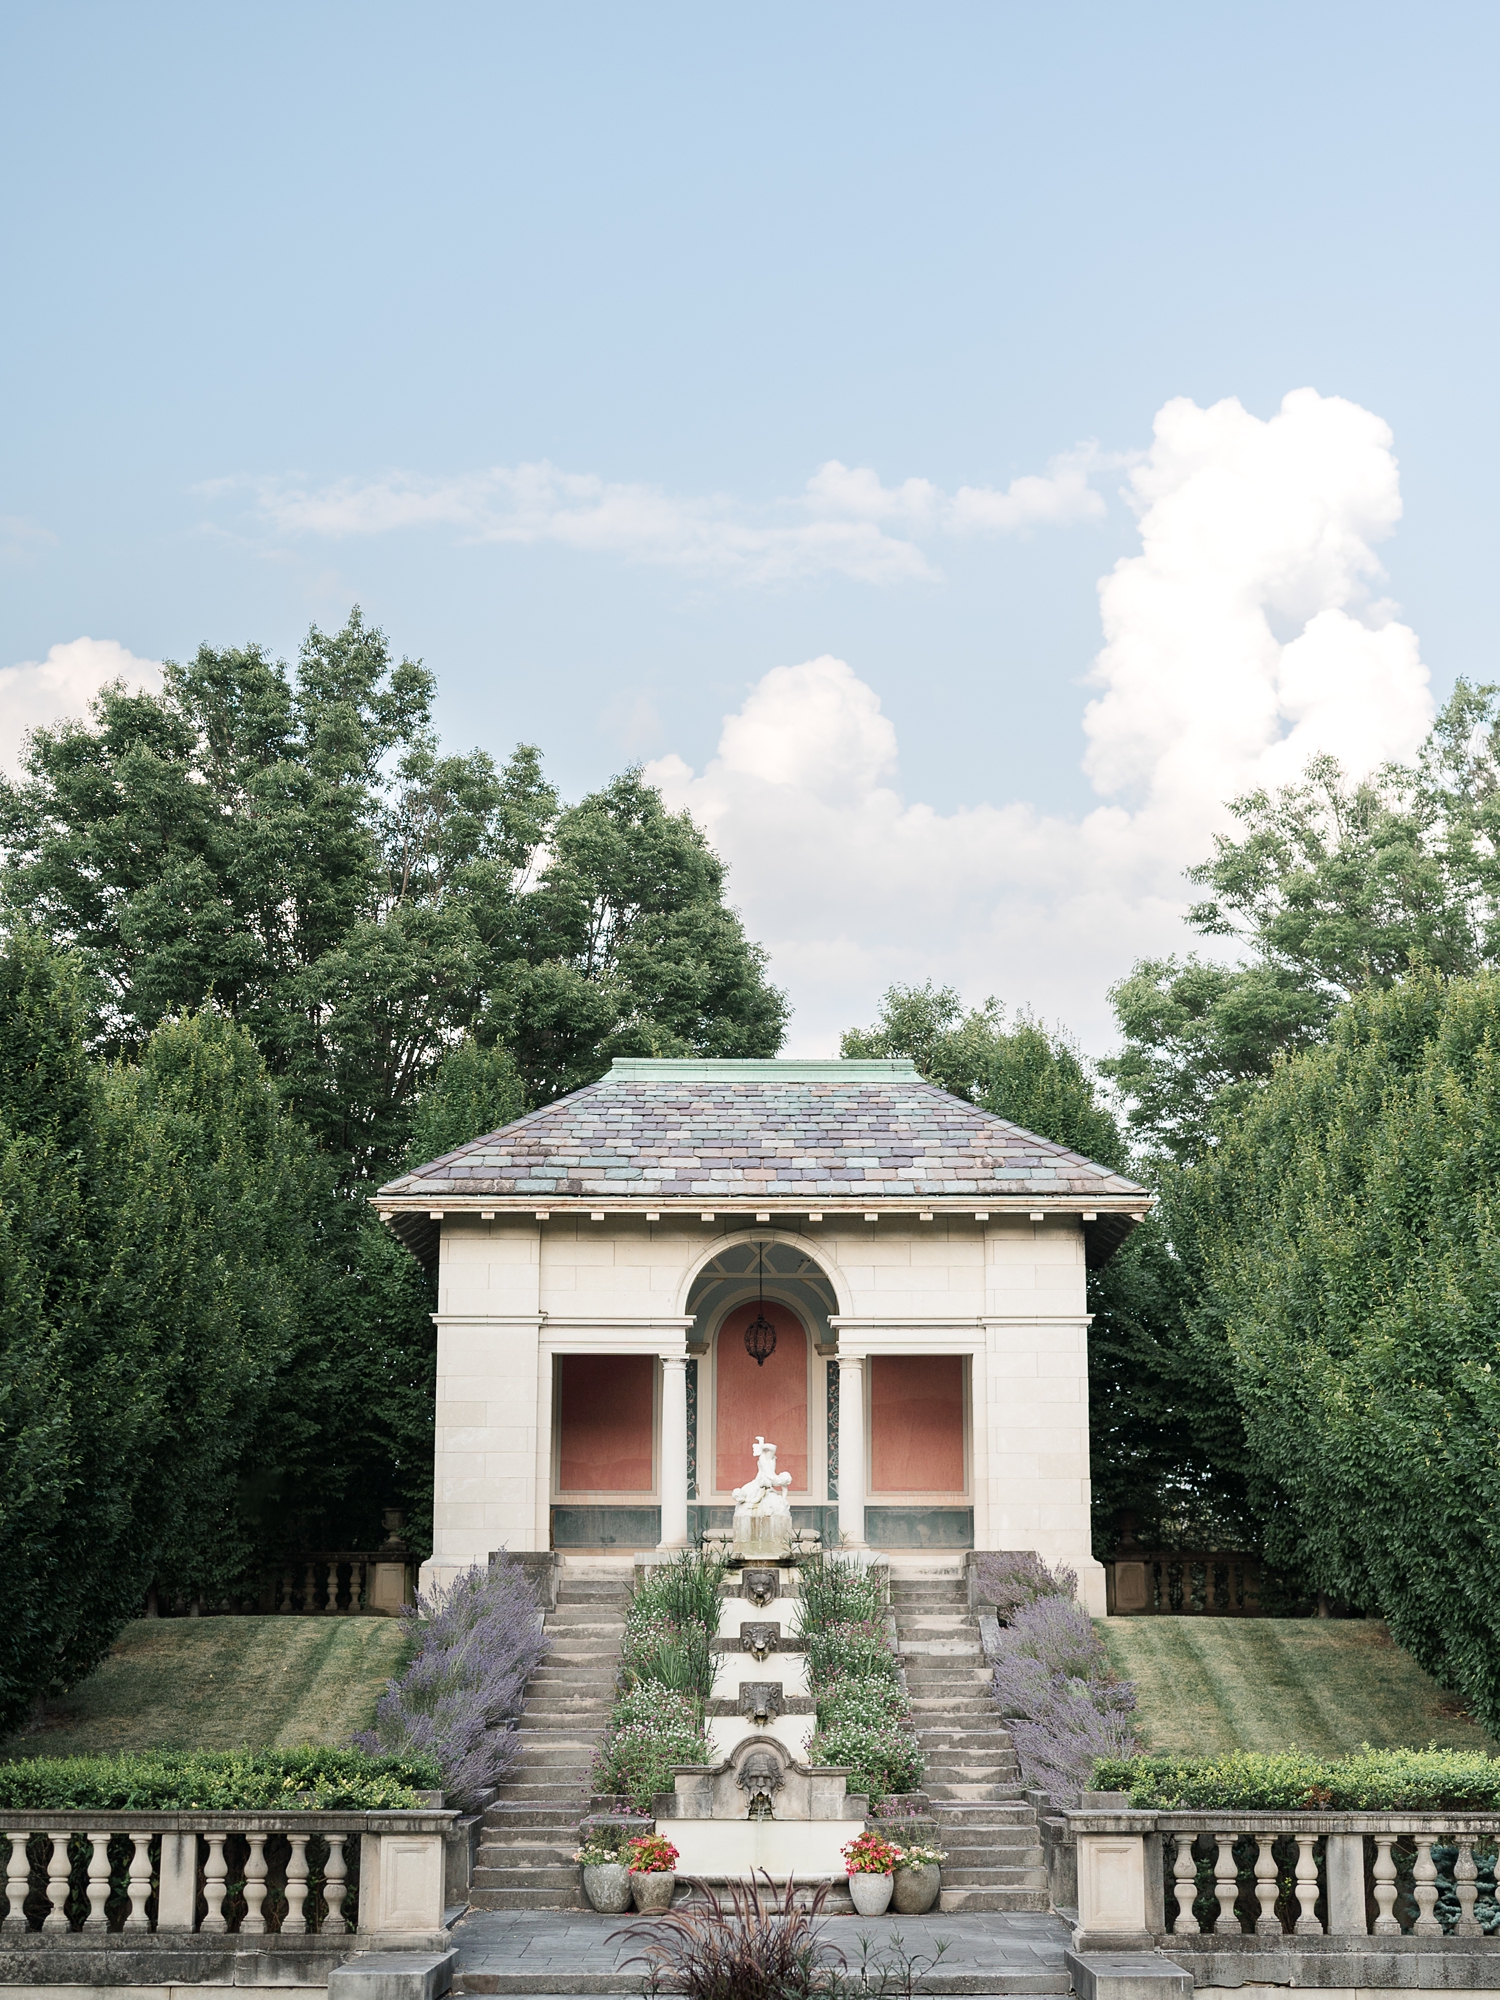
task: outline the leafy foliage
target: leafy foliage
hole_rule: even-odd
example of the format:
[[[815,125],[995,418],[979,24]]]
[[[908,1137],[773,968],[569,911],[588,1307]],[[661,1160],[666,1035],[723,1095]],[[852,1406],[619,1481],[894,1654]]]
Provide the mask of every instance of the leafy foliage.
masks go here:
[[[865,1565],[825,1552],[801,1559],[799,1567],[800,1597],[797,1614],[798,1631],[805,1633],[839,1624],[875,1624],[885,1609],[883,1589]]]
[[[672,1790],[674,1765],[706,1763],[711,1755],[702,1722],[702,1704],[712,1693],[715,1665],[710,1642],[717,1630],[719,1593],[726,1566],[721,1558],[688,1549],[653,1568],[637,1587],[628,1606],[620,1672],[620,1688],[605,1741],[595,1755],[594,1782],[596,1791],[629,1797],[635,1805],[648,1809],[655,1794]]]
[[[302,1748],[221,1752],[161,1752],[65,1758],[29,1758],[0,1764],[0,1810],[10,1811],[321,1810],[413,1809],[424,1803],[419,1795],[442,1782],[436,1762],[422,1755],[372,1755],[353,1749]]]
[[[1135,1808],[1281,1810],[1460,1811],[1493,1812],[1500,1808],[1500,1760],[1470,1752],[1434,1749],[1366,1749],[1342,1759],[1317,1758],[1293,1749],[1276,1755],[1240,1751],[1215,1757],[1144,1756],[1102,1759],[1094,1766],[1093,1783],[1097,1789],[1127,1791]]]
[[[879,1727],[892,1722],[903,1724],[911,1722],[908,1698],[897,1679],[884,1673],[841,1676],[831,1681],[817,1696],[816,1710],[819,1729],[830,1730],[844,1726]]]
[[[269,1083],[248,1036],[212,1012],[163,1025],[132,1067],[107,1067],[87,1057],[77,967],[25,931],[0,948],[0,1475],[6,1495],[0,1537],[13,1604],[0,1645],[0,1728],[14,1728],[39,1692],[69,1685],[92,1669],[150,1586],[215,1595],[233,1586],[258,1543],[272,1472],[296,1476],[312,1500],[346,1469],[339,1426],[320,1423],[324,1410],[359,1393],[319,1337],[329,1316],[351,1309],[357,1278],[317,1257],[333,1203],[330,1174]]]
[[[32,734],[21,782],[0,781],[0,843],[7,854],[5,892],[10,913],[79,952],[94,1030],[113,1053],[137,1054],[160,1019],[213,1002],[246,1028],[301,1117],[350,1185],[395,1163],[409,1140],[415,1103],[464,1032],[511,1049],[525,1096],[539,1102],[600,1075],[614,1054],[771,1055],[781,1040],[786,1003],[764,980],[764,957],[723,902],[723,868],[687,815],[671,815],[635,772],[564,811],[529,746],[498,768],[486,754],[440,755],[430,724],[434,677],[417,662],[392,660],[385,638],[354,613],[341,633],[309,632],[294,673],[256,648],[202,649],[188,665],[168,663],[160,696],[104,689],[88,723],[68,722]]]
[[[825,1688],[840,1677],[897,1679],[898,1667],[879,1625],[842,1621],[823,1627],[803,1625],[803,1633],[807,1649],[809,1685],[816,1691]]]
[[[416,1649],[410,1664],[377,1704],[374,1729],[356,1741],[370,1752],[431,1758],[441,1767],[443,1785],[452,1802],[472,1808],[499,1782],[517,1754],[513,1725],[523,1708],[525,1687],[533,1671],[550,1650],[531,1581],[519,1564],[503,1557],[484,1568],[475,1565],[430,1599],[420,1599],[411,1618],[416,1628]]]
[[[850,1768],[849,1792],[875,1797],[911,1791],[920,1785],[924,1768],[923,1752],[913,1730],[899,1722],[889,1721],[876,1724],[841,1722],[814,1737],[810,1754],[812,1764]]]
[[[1448,982],[1422,971],[1360,996],[1340,1011],[1327,1044],[1281,1065],[1250,1111],[1178,1188],[1174,1207],[1202,1274],[1195,1316],[1202,1341],[1218,1343],[1245,1414],[1273,1561],[1305,1565],[1317,1589],[1384,1614],[1397,1641],[1442,1683],[1462,1690],[1489,1731],[1500,1729],[1500,1620],[1488,1581],[1498,1557],[1495,1437],[1500,1430],[1500,1352],[1495,1333],[1500,1246],[1493,1209],[1500,1164],[1500,974]]]
[[[626,1723],[612,1730],[596,1754],[593,1776],[594,1789],[599,1793],[628,1797],[638,1807],[648,1810],[655,1795],[672,1792],[674,1767],[681,1765],[703,1765],[710,1761],[709,1743],[700,1725],[692,1728],[674,1721],[653,1719]]]

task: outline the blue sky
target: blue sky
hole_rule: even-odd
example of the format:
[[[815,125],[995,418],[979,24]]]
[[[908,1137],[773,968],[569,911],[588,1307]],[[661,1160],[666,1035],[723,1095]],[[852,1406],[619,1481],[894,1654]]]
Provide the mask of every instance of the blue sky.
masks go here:
[[[1171,744],[1140,745],[1155,673],[1184,702],[1184,660],[1160,658],[1172,588],[1196,589],[1183,509],[1296,514],[1304,476],[1322,511],[1301,542],[1212,587],[1258,605],[1281,647],[1322,610],[1416,636],[1400,663],[1359,655],[1306,740],[1358,759],[1402,750],[1457,675],[1488,676],[1495,442],[1496,10],[1474,6],[1057,6],[45,7],[12,3],[0,24],[5,290],[0,669],[0,738],[68,702],[121,653],[49,654],[86,636],[146,663],[252,637],[284,652],[355,602],[440,675],[442,728],[452,744],[535,742],[572,795],[639,758],[713,826],[747,915],[799,1007],[792,1047],[813,1052],[872,1009],[886,979],[935,975],[1065,1019],[1094,1047],[1109,1040],[1103,989],[1138,953],[1182,944],[1172,884],[1216,823],[1211,802],[1172,792],[1169,831],[1142,832]],[[1142,556],[1157,481],[1185,495],[1155,610],[1122,609],[1116,675],[1088,682],[1103,645],[1099,580]],[[1273,693],[1262,739],[1194,753],[1220,790],[1280,769],[1300,711],[1279,692],[1280,654],[1252,669]],[[1233,398],[1245,416],[1146,455],[1159,411]],[[1388,425],[1391,442],[1308,409],[1267,431],[1288,392],[1310,388]],[[1103,811],[1120,814],[1131,867],[1108,878]],[[924,892],[985,846],[991,857],[955,896]],[[1196,658],[1205,713],[1223,696],[1213,648]],[[767,816],[788,836],[774,871],[757,858]],[[1113,704],[1086,739],[1083,714],[1102,684]],[[897,844],[872,862],[869,811]],[[1312,580],[1275,602],[1287,563]],[[1359,546],[1320,568],[1331,533]]]

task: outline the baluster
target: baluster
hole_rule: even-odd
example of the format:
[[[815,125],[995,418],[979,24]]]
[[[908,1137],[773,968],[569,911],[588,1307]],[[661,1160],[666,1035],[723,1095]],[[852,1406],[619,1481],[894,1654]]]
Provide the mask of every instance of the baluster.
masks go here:
[[[1216,1833],[1217,1853],[1214,1865],[1215,1893],[1218,1903],[1218,1912],[1215,1925],[1216,1932],[1221,1925],[1227,1932],[1239,1928],[1236,1907],[1238,1892],[1237,1869],[1233,1854],[1234,1835],[1227,1831]]]
[[[1177,1906],[1177,1916],[1173,1929],[1179,1934],[1198,1934],[1202,1928],[1193,1908],[1197,1892],[1197,1864],[1193,1854],[1193,1836],[1191,1832],[1179,1831],[1176,1837],[1176,1852],[1174,1864],[1174,1890]]]
[[[291,1851],[287,1867],[285,1888],[287,1909],[280,1928],[283,1934],[303,1934],[311,1930],[309,1905],[307,1848],[311,1835],[293,1832],[288,1835]]]
[[[328,1910],[324,1928],[327,1932],[336,1933],[346,1928],[343,1911],[347,1890],[347,1866],[344,1847],[344,1835],[335,1832],[328,1835],[329,1852],[324,1871],[323,1896]]]
[[[361,1611],[365,1608],[365,1588],[366,1566],[361,1560],[351,1563],[350,1586],[350,1613]]]
[[[336,1561],[329,1561],[326,1565],[326,1590],[327,1600],[324,1611],[329,1615],[336,1615],[338,1608],[338,1565]]]
[[[314,1563],[309,1559],[306,1563],[305,1569],[303,1615],[313,1614],[316,1610],[316,1573]]]
[[[87,1876],[87,1895],[89,1911],[82,1928],[93,1930],[107,1929],[106,1905],[110,1891],[108,1847],[108,1835],[100,1831],[85,1835],[90,1847]]]
[[[1397,1870],[1392,1850],[1396,1835],[1380,1833],[1375,1835],[1376,1855],[1374,1870],[1374,1892],[1378,1913],[1374,1926],[1375,1934],[1399,1934],[1400,1926],[1393,1913],[1397,1890]]]
[[[229,1927],[224,1909],[227,1868],[224,1851],[227,1834],[208,1832],[205,1836],[208,1849],[205,1866],[205,1893],[207,1908],[201,1927],[204,1933],[225,1933]]]
[[[27,1918],[24,1906],[29,1891],[30,1863],[28,1852],[29,1833],[13,1829],[11,1833],[6,1883],[7,1911],[0,1929],[6,1932],[25,1931],[27,1927]]]
[[[266,1931],[266,1922],[261,1908],[267,1892],[267,1865],[264,1852],[267,1835],[263,1833],[248,1833],[247,1837],[250,1849],[246,1865],[244,1894],[246,1905],[246,1914],[240,1926],[240,1934],[260,1934]]]
[[[288,1565],[283,1572],[280,1599],[278,1609],[281,1614],[289,1614],[294,1611],[293,1592],[293,1571]]]
[[[1257,1850],[1254,1866],[1255,1892],[1259,1908],[1255,1928],[1257,1935],[1282,1934],[1282,1924],[1275,1910],[1278,1892],[1278,1870],[1274,1855],[1274,1835],[1264,1832],[1257,1837]]]
[[[1298,1837],[1295,1873],[1299,1913],[1294,1928],[1296,1935],[1322,1935],[1322,1926],[1316,1914],[1317,1882],[1317,1868],[1315,1852],[1315,1835],[1303,1834]]]
[[[1442,1925],[1435,1912],[1438,1895],[1437,1871],[1432,1850],[1431,1834],[1419,1832],[1415,1835],[1416,1851],[1414,1874],[1414,1893],[1418,1914],[1413,1929],[1413,1935],[1435,1936],[1443,1934]]]
[[[52,1836],[48,1868],[47,1893],[50,1907],[41,1927],[45,1931],[65,1931],[70,1928],[66,1908],[71,1868],[68,1833],[64,1830]]]
[[[128,1872],[127,1887],[130,1910],[123,1927],[127,1930],[145,1930],[150,1928],[146,1908],[151,1891],[150,1833],[144,1829],[130,1833],[132,1846]]]
[[[1458,1842],[1458,1854],[1454,1872],[1456,1892],[1460,1908],[1460,1915],[1455,1935],[1471,1937],[1480,1935],[1480,1927],[1474,1914],[1477,1891],[1477,1871],[1472,1838],[1461,1838]]]

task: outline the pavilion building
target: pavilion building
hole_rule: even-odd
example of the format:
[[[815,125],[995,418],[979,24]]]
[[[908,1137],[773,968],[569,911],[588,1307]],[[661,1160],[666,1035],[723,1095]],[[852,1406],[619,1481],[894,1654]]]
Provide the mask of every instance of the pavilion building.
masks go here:
[[[754,1473],[753,1439],[774,1440],[797,1522],[833,1544],[889,1550],[1029,1549],[1076,1567],[1090,1609],[1104,1611],[1103,1572],[1091,1556],[1086,1271],[1107,1261],[1150,1204],[1136,1183],[932,1086],[908,1060],[626,1060],[593,1084],[389,1183],[375,1205],[414,1254],[439,1263],[434,1550],[425,1587],[497,1551],[677,1548],[731,1522],[732,1491]]]

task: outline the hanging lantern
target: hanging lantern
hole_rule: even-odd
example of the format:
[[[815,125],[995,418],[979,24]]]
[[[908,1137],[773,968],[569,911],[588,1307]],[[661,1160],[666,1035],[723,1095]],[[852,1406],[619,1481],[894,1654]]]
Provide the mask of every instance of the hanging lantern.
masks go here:
[[[775,1350],[777,1343],[776,1329],[767,1321],[762,1313],[745,1328],[744,1341],[747,1352],[753,1357],[759,1367]]]
[[[758,1245],[758,1316],[745,1328],[744,1341],[746,1351],[760,1367],[774,1353],[777,1343],[777,1332],[764,1316],[763,1279],[763,1245]]]

